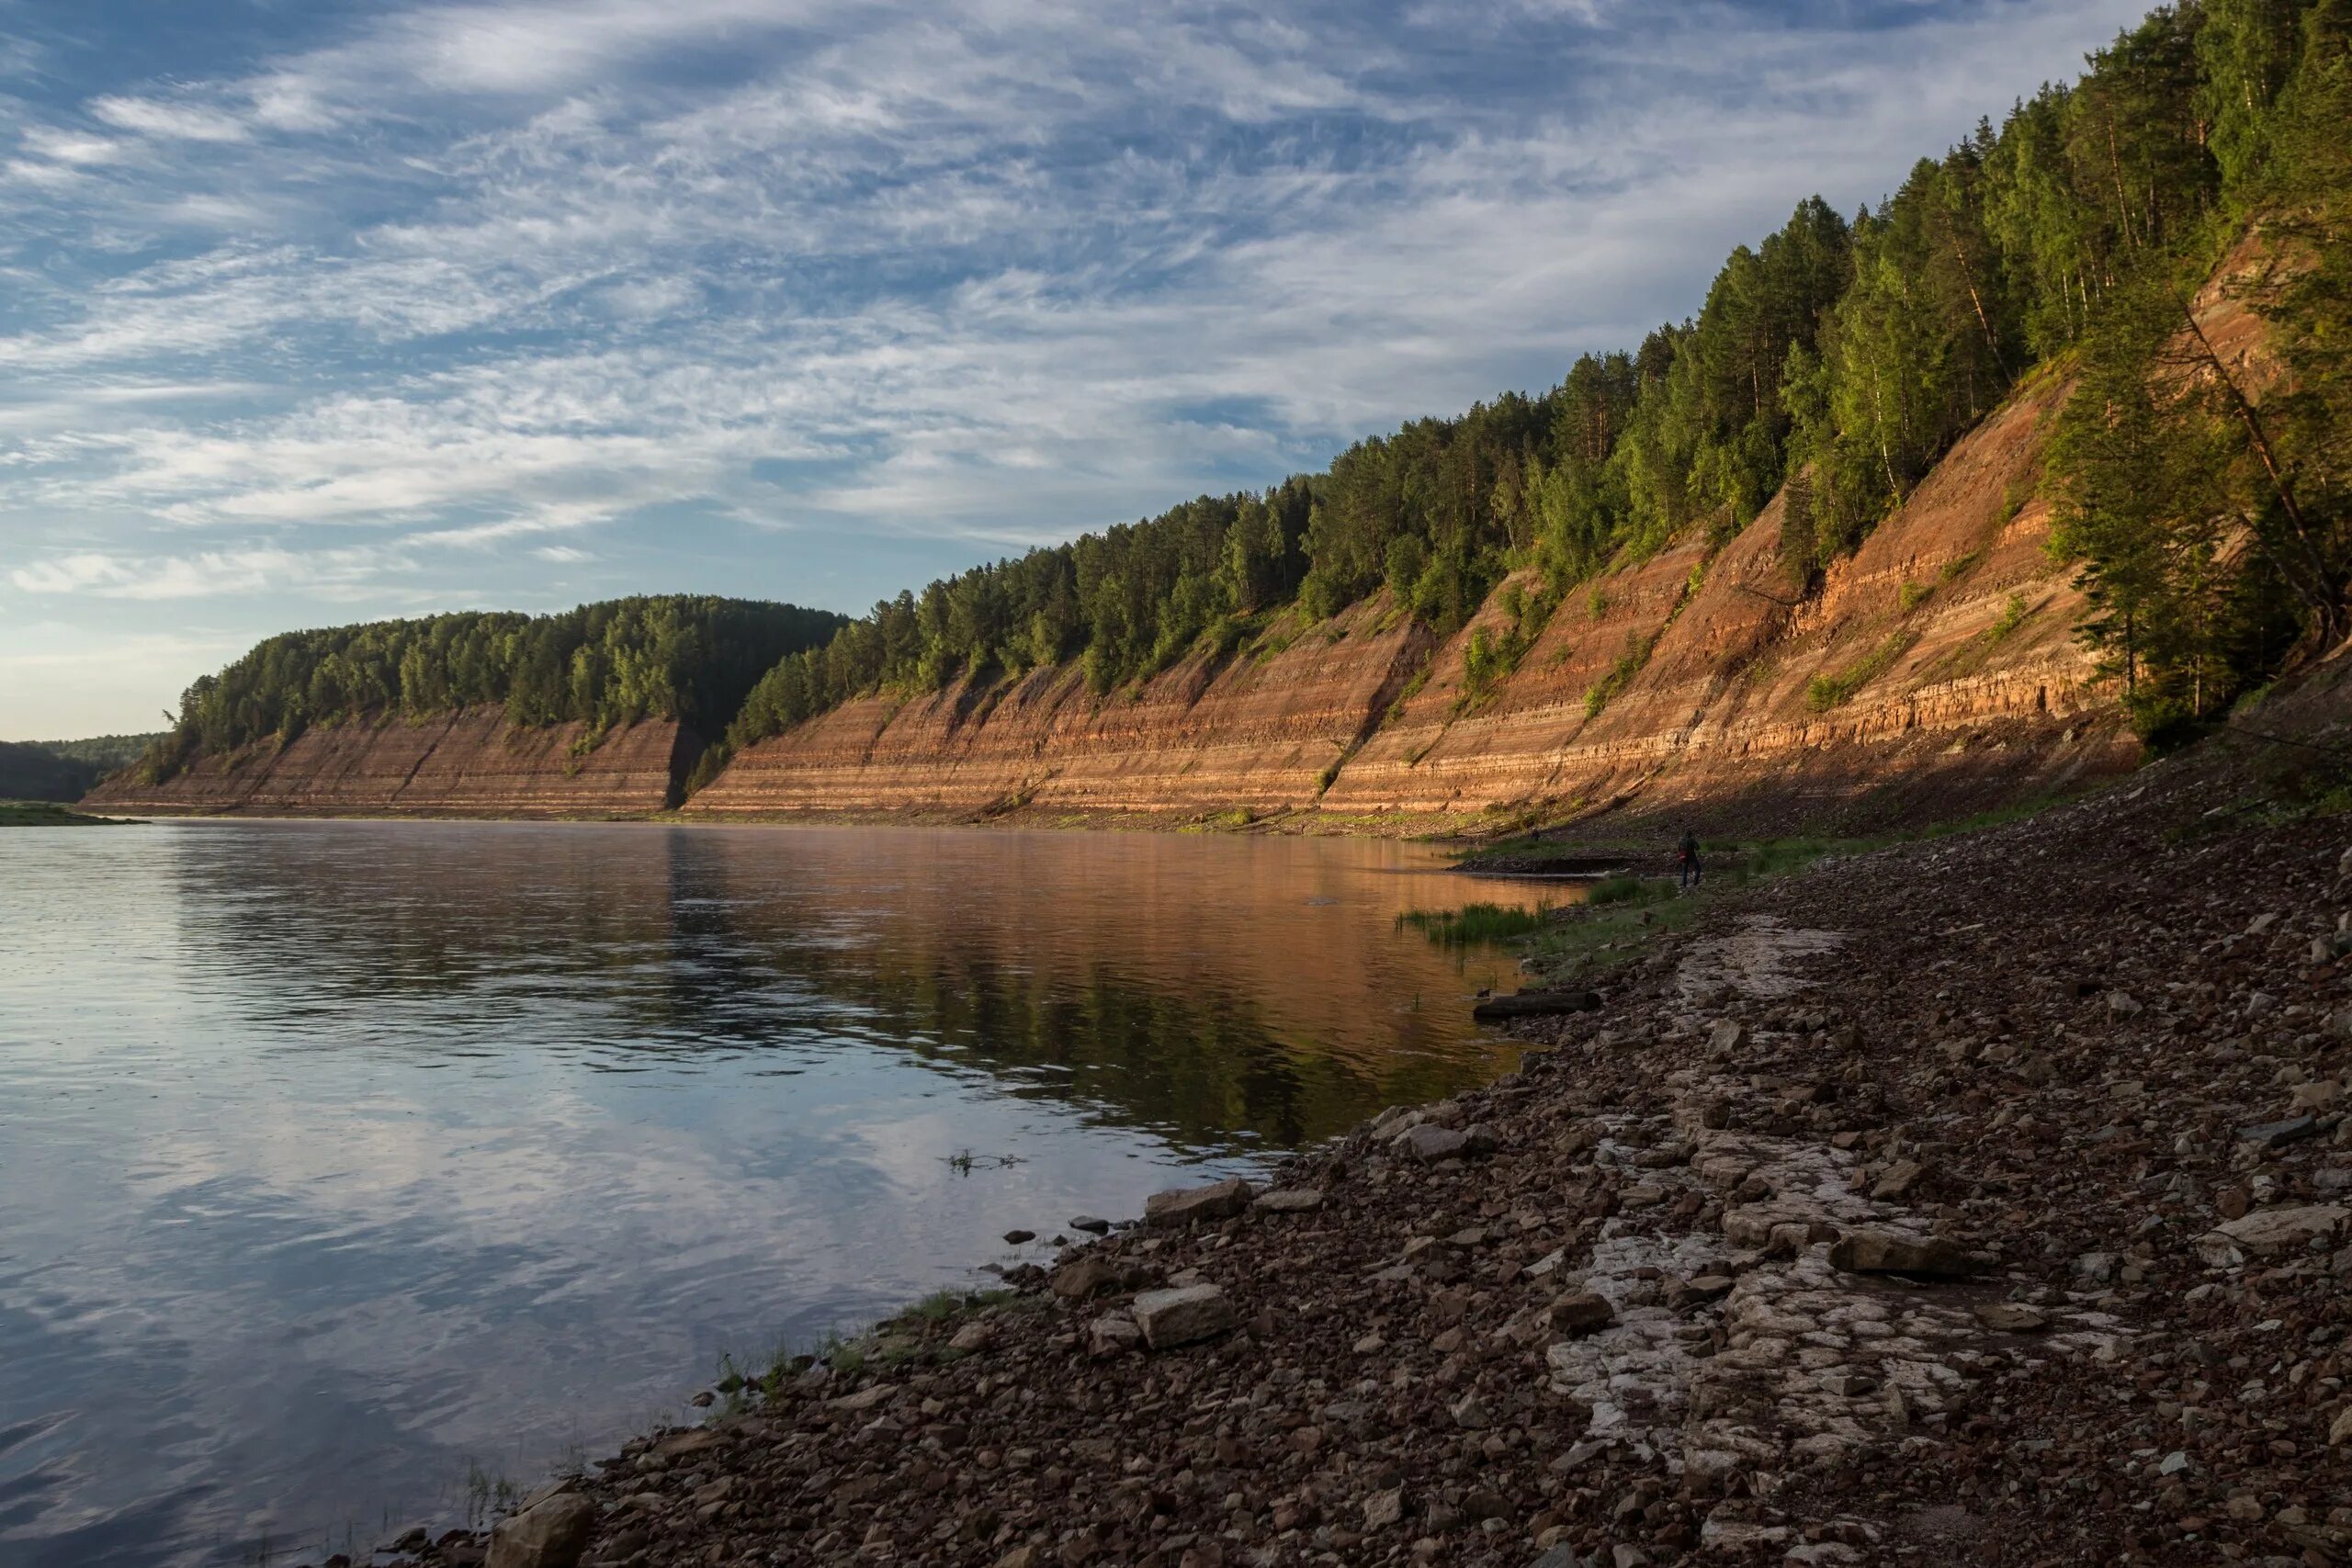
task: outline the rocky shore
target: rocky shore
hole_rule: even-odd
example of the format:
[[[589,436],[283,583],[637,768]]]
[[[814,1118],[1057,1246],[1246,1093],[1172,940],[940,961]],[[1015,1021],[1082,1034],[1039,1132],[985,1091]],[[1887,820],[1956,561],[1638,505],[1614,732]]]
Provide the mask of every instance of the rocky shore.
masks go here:
[[[1234,1183],[1158,1199],[1141,1223],[1078,1244],[1001,1294],[883,1325],[855,1356],[789,1369],[772,1391],[699,1427],[652,1434],[528,1506],[492,1534],[411,1547],[415,1562],[514,1567],[856,1562],[997,1565],[1482,1564],[2240,1562],[2324,1566],[2352,1555],[2352,819],[2268,804],[2239,772],[2177,767],[2007,828],[1858,857],[1727,897],[1612,974],[1600,1010],[1517,1026],[1545,1045],[1520,1073],[1444,1104],[1400,1110],[1281,1167],[1262,1190]]]

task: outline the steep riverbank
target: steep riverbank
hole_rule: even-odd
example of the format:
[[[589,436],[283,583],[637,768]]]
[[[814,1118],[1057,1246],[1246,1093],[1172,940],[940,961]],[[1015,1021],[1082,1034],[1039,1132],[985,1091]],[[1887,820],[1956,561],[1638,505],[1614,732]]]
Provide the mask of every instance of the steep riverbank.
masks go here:
[[[93,808],[164,813],[283,816],[642,817],[673,804],[679,782],[701,748],[678,724],[651,720],[598,734],[582,723],[519,728],[509,726],[503,708],[484,705],[416,722],[391,720],[317,727],[283,744],[273,740],[253,743],[227,755],[201,757],[161,784],[149,784],[129,771],[103,781],[85,799]]]
[[[1476,821],[1498,813],[1690,812],[1747,822],[1909,820],[1988,807],[2107,776],[2133,765],[2139,753],[2072,632],[2084,606],[2068,565],[2049,553],[2050,508],[2032,495],[2049,421],[2067,388],[2053,375],[2032,383],[1944,459],[1929,480],[1807,600],[1793,597],[1779,561],[1783,501],[1720,547],[1699,536],[1594,582],[1555,611],[1510,671],[1473,691],[1464,673],[1470,639],[1500,633],[1521,582],[1506,583],[1462,632],[1439,641],[1376,596],[1326,624],[1277,627],[1250,648],[1187,660],[1130,693],[1095,697],[1074,667],[1040,670],[1007,685],[960,685],[924,698],[860,698],[743,752],[686,806],[690,816],[752,817],[879,810],[964,818],[1064,813],[1290,813],[1353,825]]]
[[[2351,1550],[2352,1121],[2352,833],[2341,810],[2340,717],[2303,745],[2159,765],[2131,784],[2001,829],[1857,857],[1725,897],[1607,977],[1600,1010],[1522,1027],[1551,1048],[1489,1089],[1384,1119],[1282,1168],[1265,1190],[1197,1193],[1015,1282],[1021,1293],[899,1318],[850,1353],[786,1370],[770,1396],[707,1426],[645,1438],[508,1527],[502,1562],[697,1562],[1131,1563],[1813,1562],[2335,1561]],[[521,1548],[559,1524],[577,1536],[548,1558]],[[467,1561],[481,1543],[458,1536],[423,1560]]]

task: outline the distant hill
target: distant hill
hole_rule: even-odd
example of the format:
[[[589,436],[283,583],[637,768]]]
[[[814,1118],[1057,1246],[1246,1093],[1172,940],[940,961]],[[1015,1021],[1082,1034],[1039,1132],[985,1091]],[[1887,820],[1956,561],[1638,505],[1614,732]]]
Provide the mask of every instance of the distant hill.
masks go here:
[[[80,739],[0,743],[0,799],[74,801],[82,797],[101,777],[137,760],[160,734],[103,736]]]

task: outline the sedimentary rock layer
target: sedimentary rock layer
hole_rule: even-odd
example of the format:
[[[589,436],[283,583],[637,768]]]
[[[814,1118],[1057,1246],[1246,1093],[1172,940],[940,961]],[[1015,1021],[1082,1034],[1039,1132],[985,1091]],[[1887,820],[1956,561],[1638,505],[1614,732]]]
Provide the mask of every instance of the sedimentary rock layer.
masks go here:
[[[1192,660],[1130,692],[1095,696],[1074,666],[1041,670],[1010,684],[983,690],[965,683],[912,702],[879,696],[857,700],[743,753],[689,804],[695,814],[734,815],[834,810],[920,810],[980,814],[1027,806],[1094,811],[1272,810],[1311,805],[1327,781],[1374,728],[1428,656],[1430,636],[1376,600],[1267,644],[1222,658]]]
[[[699,746],[673,722],[645,722],[593,737],[582,724],[514,728],[496,706],[481,706],[419,722],[396,720],[313,728],[285,745],[260,743],[220,757],[203,757],[162,784],[147,785],[126,773],[99,784],[88,802],[105,809],[270,815],[428,815],[522,817],[638,816],[662,809]]]

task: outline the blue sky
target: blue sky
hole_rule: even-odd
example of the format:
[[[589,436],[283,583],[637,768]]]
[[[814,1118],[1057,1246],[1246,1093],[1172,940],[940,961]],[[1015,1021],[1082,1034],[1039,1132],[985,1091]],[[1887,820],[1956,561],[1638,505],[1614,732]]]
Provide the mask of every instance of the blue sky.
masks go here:
[[[2135,19],[2144,0],[1867,0],[1781,6],[1586,0],[906,5],[802,0],[0,0],[0,739],[155,728],[183,685],[275,629],[464,607],[554,608],[635,591],[715,590],[850,610],[963,565],[1321,464],[1349,439],[1507,389],[1548,386],[1580,350],[1634,345],[1650,324],[1693,310],[1722,257],[1816,190],[1847,211]]]

